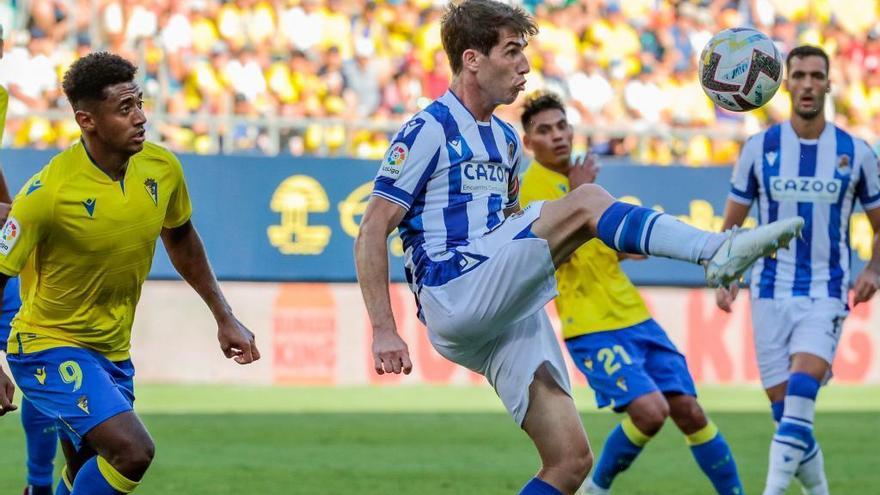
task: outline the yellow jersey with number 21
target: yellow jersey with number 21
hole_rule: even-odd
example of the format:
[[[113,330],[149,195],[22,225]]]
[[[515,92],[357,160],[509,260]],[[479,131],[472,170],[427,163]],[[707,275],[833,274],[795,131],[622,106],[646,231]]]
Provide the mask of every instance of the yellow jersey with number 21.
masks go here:
[[[621,329],[635,325],[649,319],[650,315],[639,293],[620,267],[617,252],[609,248],[600,239],[592,239],[576,250],[571,259],[558,268],[556,273],[559,296],[555,300],[562,326],[563,337],[567,339],[590,333]],[[533,201],[560,199],[568,193],[570,186],[568,178],[537,163],[533,162],[525,173],[521,184],[520,201],[524,206]]]

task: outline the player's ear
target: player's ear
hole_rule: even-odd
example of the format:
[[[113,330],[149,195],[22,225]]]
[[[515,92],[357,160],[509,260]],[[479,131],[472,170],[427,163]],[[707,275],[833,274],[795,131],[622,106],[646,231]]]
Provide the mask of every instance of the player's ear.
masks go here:
[[[75,119],[78,125],[82,131],[87,132],[94,130],[95,126],[95,121],[94,117],[92,113],[86,110],[81,109],[74,112]]]
[[[478,68],[479,62],[482,55],[478,50],[474,49],[466,49],[462,54],[462,67],[466,70],[476,72]]]
[[[527,149],[531,151],[531,145],[530,134],[526,131],[523,136],[523,144]]]

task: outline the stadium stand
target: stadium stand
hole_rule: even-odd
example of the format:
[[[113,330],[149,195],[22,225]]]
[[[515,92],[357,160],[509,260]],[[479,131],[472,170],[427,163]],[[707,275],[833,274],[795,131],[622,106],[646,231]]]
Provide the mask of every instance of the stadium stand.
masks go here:
[[[442,93],[451,77],[440,46],[439,20],[444,2],[424,0],[0,0],[0,20],[7,28],[7,54],[0,63],[0,83],[11,89],[10,116],[3,146],[43,148],[65,146],[78,136],[78,129],[67,116],[58,78],[75,57],[92,50],[109,49],[139,62],[146,103],[151,114],[150,135],[176,151],[202,153],[241,153],[381,157],[400,120]],[[532,67],[527,90],[550,89],[562,94],[579,132],[576,147],[651,164],[683,163],[696,166],[731,163],[736,158],[742,137],[788,115],[788,95],[780,94],[763,110],[737,115],[716,109],[702,93],[696,75],[696,56],[713,33],[732,26],[752,25],[769,34],[784,52],[799,43],[819,44],[832,56],[833,104],[827,110],[833,120],[878,145],[880,126],[880,31],[877,0],[837,1],[832,15],[829,0],[582,0],[523,0],[540,22],[541,33],[529,46]],[[501,115],[515,122],[519,104],[501,110]]]

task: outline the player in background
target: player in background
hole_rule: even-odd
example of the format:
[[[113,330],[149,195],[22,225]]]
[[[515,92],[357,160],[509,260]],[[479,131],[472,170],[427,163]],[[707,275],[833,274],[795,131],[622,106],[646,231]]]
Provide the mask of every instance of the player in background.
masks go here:
[[[22,188],[13,203],[12,210],[0,237],[0,286],[21,272],[23,306],[11,325],[7,361],[20,389],[43,414],[58,418],[66,464],[56,494],[111,495],[133,492],[153,459],[155,446],[143,423],[133,411],[135,370],[129,356],[131,327],[141,287],[150,269],[157,239],[160,235],[174,267],[205,301],[217,321],[217,336],[224,354],[242,365],[260,358],[252,333],[235,318],[212,272],[202,243],[190,220],[191,206],[181,166],[174,154],[145,139],[142,91],[134,81],[136,66],[118,56],[101,51],[76,60],[64,76],[63,87],[82,132],[82,140],[58,154]],[[12,392],[10,378],[0,371],[0,414],[11,409]]]
[[[786,83],[791,99],[792,115],[789,121],[777,124],[750,138],[745,144],[733,174],[731,191],[726,204],[723,228],[742,225],[753,202],[757,201],[759,224],[799,216],[806,220],[802,236],[791,249],[780,250],[775,258],[766,257],[755,264],[751,274],[751,300],[755,350],[762,381],[778,426],[770,447],[765,495],[783,494],[795,474],[809,495],[828,494],[822,451],[813,434],[816,398],[821,384],[828,379],[845,317],[849,310],[850,255],[849,226],[856,198],[861,203],[875,232],[872,257],[855,282],[853,304],[869,301],[880,285],[880,178],[875,154],[867,144],[826,120],[823,109],[830,89],[828,56],[819,47],[801,46],[792,50],[786,58]],[[735,284],[729,290],[717,289],[717,306],[729,312],[737,291]]]
[[[617,412],[625,411],[627,416],[609,435],[597,464],[585,486],[586,494],[608,494],[616,475],[628,468],[670,416],[683,433],[695,459],[720,495],[741,495],[743,490],[731,450],[715,424],[708,419],[696,399],[696,390],[684,357],[650,315],[640,295],[618,264],[628,256],[610,249],[598,239],[592,239],[574,251],[571,257],[556,269],[558,293],[556,302],[566,346],[574,363],[587,378],[600,408],[610,405]],[[599,169],[592,157],[572,161],[573,130],[567,119],[563,104],[554,94],[543,93],[526,101],[521,120],[524,131],[523,144],[535,157],[522,179],[520,202],[525,206],[535,201],[560,199],[576,187],[594,182]]]
[[[406,277],[418,301],[420,318],[425,322],[432,345],[444,357],[485,376],[519,426],[532,438],[543,466],[522,490],[526,494],[573,493],[579,488],[593,464],[588,441],[571,396],[567,370],[544,307],[556,294],[555,268],[592,237],[599,237],[615,250],[668,257],[707,265],[707,277],[711,284],[726,284],[735,279],[755,260],[796,236],[802,221],[791,220],[734,236],[698,230],[660,212],[619,202],[597,185],[584,184],[557,201],[537,202],[520,211],[517,174],[523,164],[522,144],[514,127],[492,115],[498,105],[512,103],[525,85],[529,63],[524,51],[529,38],[538,32],[534,21],[523,9],[492,0],[470,0],[448,5],[441,21],[441,38],[454,75],[449,90],[402,126],[381,163],[355,245],[358,279],[373,330],[372,352],[377,373],[411,373],[412,365],[405,341],[397,333],[389,296],[387,237],[398,226],[405,250]]]
[[[53,495],[52,487],[54,467],[54,459],[57,447],[57,439],[55,421],[37,410],[27,398],[21,398],[21,419],[25,435],[27,454],[27,484],[23,495]],[[2,303],[2,312],[0,312],[0,350],[5,352],[7,339],[11,329],[11,322],[21,305],[18,277],[9,280],[3,292]],[[12,200],[1,166],[0,168],[0,223],[5,223],[11,207]],[[0,84],[0,142],[2,142],[9,97],[7,90]],[[3,57],[4,43],[3,28],[0,24],[0,58]]]

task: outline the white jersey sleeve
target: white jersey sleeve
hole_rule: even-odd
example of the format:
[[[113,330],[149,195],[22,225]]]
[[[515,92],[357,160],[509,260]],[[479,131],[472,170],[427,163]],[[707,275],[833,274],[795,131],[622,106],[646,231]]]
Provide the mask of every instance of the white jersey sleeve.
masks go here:
[[[862,159],[859,165],[859,173],[858,182],[856,186],[856,192],[860,203],[865,210],[870,210],[880,207],[880,166],[878,166],[878,157],[868,145],[864,141],[859,141],[860,145],[866,149],[862,153]]]
[[[758,184],[755,169],[759,164],[761,159],[761,146],[763,134],[758,134],[748,139],[744,145],[737,163],[733,171],[731,182],[731,188],[728,198],[738,203],[748,206],[758,197]]]
[[[435,170],[440,156],[440,146],[445,143],[442,129],[433,121],[426,121],[431,118],[420,114],[403,125],[391,144],[383,159],[374,182],[374,189],[372,194],[399,205],[408,211],[418,196],[423,193],[426,183]]]

